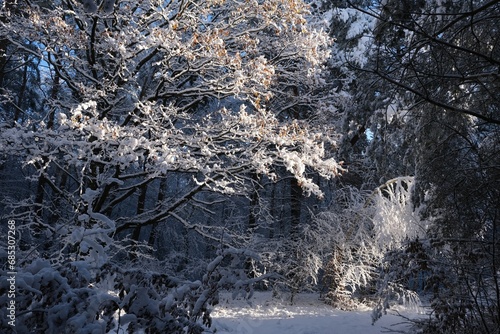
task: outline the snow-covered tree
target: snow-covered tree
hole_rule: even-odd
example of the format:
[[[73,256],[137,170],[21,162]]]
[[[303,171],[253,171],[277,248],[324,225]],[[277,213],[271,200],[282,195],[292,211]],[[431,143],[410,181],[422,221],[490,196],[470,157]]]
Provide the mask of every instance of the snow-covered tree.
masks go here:
[[[425,239],[427,226],[420,220],[418,210],[414,209],[412,202],[413,177],[401,177],[390,180],[381,186],[370,192],[361,192],[353,186],[336,192],[339,196],[337,205],[315,217],[314,224],[305,232],[311,240],[310,252],[318,258],[318,267],[324,270],[322,281],[325,292],[325,300],[329,303],[342,308],[353,308],[360,302],[371,300],[375,302],[376,308],[374,315],[374,321],[394,302],[407,302],[414,305],[418,302],[418,294],[411,290],[410,281],[416,277],[413,266],[398,267],[388,261],[393,254],[408,253],[410,243]]]
[[[49,3],[21,2],[2,8],[2,16],[11,18],[0,22],[0,33],[9,44],[5,52],[8,60],[24,55],[39,66],[45,110],[27,111],[27,116],[2,125],[0,155],[13,169],[21,165],[27,178],[28,195],[4,198],[8,211],[7,217],[15,220],[21,236],[18,267],[20,286],[19,301],[27,312],[17,315],[28,331],[82,328],[89,331],[107,329],[128,324],[130,331],[149,326],[151,330],[200,332],[199,318],[209,325],[209,311],[205,306],[216,301],[216,290],[224,286],[242,287],[255,281],[237,276],[230,270],[211,275],[218,268],[226,265],[228,256],[254,258],[252,253],[229,251],[239,236],[224,226],[214,226],[192,216],[189,207],[214,215],[209,206],[250,193],[256,177],[274,181],[286,170],[305,194],[322,197],[322,190],[307,173],[313,171],[322,177],[332,178],[342,170],[326,149],[335,143],[335,134],[325,121],[335,115],[329,92],[320,89],[327,79],[323,74],[323,66],[329,55],[330,40],[326,34],[308,23],[309,7],[301,1],[103,1],[99,2],[66,0]],[[205,269],[209,272],[201,282],[181,282],[173,276],[157,274],[162,265],[155,259],[154,248],[172,241],[160,239],[158,231],[169,231],[169,226],[179,226],[185,231],[211,241],[213,255],[219,247],[219,257]],[[16,104],[6,90],[2,99],[2,113],[6,112],[5,103]],[[35,314],[35,321],[23,321]],[[81,308],[90,310],[78,315]]]
[[[367,152],[373,161],[387,161],[392,164],[376,164],[386,171],[396,162],[405,162],[399,167],[400,173],[410,173],[416,175],[414,203],[430,226],[426,242],[421,243],[420,249],[432,261],[426,262],[427,291],[431,292],[434,317],[427,325],[432,332],[494,332],[498,329],[499,290],[496,275],[497,269],[498,181],[498,149],[494,146],[499,140],[498,62],[499,58],[498,5],[496,1],[388,1],[379,1],[375,11],[357,7],[362,11],[376,18],[373,62],[362,69],[391,85],[396,99],[389,100],[388,112],[375,123],[383,137],[389,139],[388,150],[382,151],[379,138],[374,131],[373,148]],[[410,171],[400,170],[411,165]]]

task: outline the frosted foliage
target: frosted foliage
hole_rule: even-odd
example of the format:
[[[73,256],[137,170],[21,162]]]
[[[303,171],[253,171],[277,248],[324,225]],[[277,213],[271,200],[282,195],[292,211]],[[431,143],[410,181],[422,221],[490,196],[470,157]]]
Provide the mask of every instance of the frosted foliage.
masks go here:
[[[32,52],[55,68],[69,67],[57,73],[78,99],[61,100],[57,118],[59,122],[57,129],[37,129],[36,137],[44,140],[30,146],[27,160],[30,164],[39,163],[42,152],[49,157],[48,166],[58,150],[64,152],[66,161],[86,173],[94,162],[125,169],[143,166],[153,178],[172,170],[203,173],[198,182],[209,182],[214,190],[230,193],[238,192],[234,171],[226,173],[227,167],[249,169],[274,178],[271,165],[282,164],[297,178],[307,194],[322,196],[321,191],[306,175],[307,166],[316,170],[329,179],[342,169],[335,161],[326,158],[322,142],[335,140],[334,136],[324,136],[329,132],[319,126],[311,127],[305,122],[279,122],[276,116],[289,102],[293,94],[282,87],[305,84],[311,92],[323,82],[323,64],[329,56],[330,39],[327,34],[308,25],[306,18],[310,14],[307,5],[299,1],[244,2],[211,1],[195,6],[184,6],[182,2],[143,1],[137,4],[133,1],[103,1],[99,9],[90,8],[93,2],[75,3],[72,12],[61,8],[45,11],[30,8],[30,20],[13,22],[8,35],[11,41],[30,40],[37,46]],[[229,107],[217,110],[208,109],[204,118],[189,108],[209,99],[216,100],[232,99]],[[36,134],[21,125],[3,136],[5,142],[12,136],[31,140]],[[88,12],[96,10],[102,15],[103,25],[84,25],[74,30],[71,21],[86,22],[92,18]],[[333,109],[329,103],[317,102],[305,94],[316,113],[321,116]],[[115,31],[108,27],[105,18],[112,13],[118,23],[125,22]],[[76,51],[62,53],[55,58],[50,50],[60,49]],[[89,44],[94,55],[86,56],[77,50],[86,50]],[[290,58],[299,61],[300,66],[291,65]]]
[[[349,22],[349,27],[344,36],[337,36],[350,41],[356,41],[351,45],[343,45],[343,49],[334,50],[334,58],[341,57],[340,61],[343,62],[348,61],[362,67],[367,63],[370,57],[370,53],[369,51],[373,42],[373,39],[371,35],[376,23],[374,17],[351,8],[335,8],[334,13],[335,13],[334,18],[344,23]]]
[[[150,112],[152,106],[147,103],[141,103],[136,106],[149,115],[134,127],[123,127],[107,119],[82,118],[82,110],[90,114],[95,103],[88,102],[72,110],[73,116],[69,119],[62,117],[60,121],[60,128],[56,131],[48,130],[35,136],[45,136],[45,145],[50,144],[53,151],[60,150],[66,152],[67,159],[83,170],[90,168],[92,153],[98,148],[109,164],[126,168],[142,166],[153,175],[161,175],[170,170],[201,171],[204,176],[198,179],[199,183],[210,181],[212,189],[224,192],[234,192],[236,174],[228,175],[222,180],[210,180],[210,175],[221,174],[231,165],[237,164],[255,169],[260,174],[264,174],[274,178],[273,165],[281,163],[286,166],[288,171],[297,178],[307,194],[322,196],[321,190],[306,176],[306,167],[314,168],[325,178],[333,177],[343,168],[332,159],[326,159],[321,135],[305,124],[294,123],[281,125],[272,114],[248,114],[243,105],[237,114],[223,109],[199,120],[191,127],[185,129],[179,128],[162,129],[162,123],[158,124],[158,120],[178,115],[174,108],[158,108],[154,114]],[[71,141],[60,141],[60,134],[62,130],[71,135]],[[101,141],[90,143],[77,138],[94,137]],[[158,130],[155,138],[148,138],[142,134]],[[30,162],[37,162],[38,148],[30,158]],[[34,137],[36,134],[24,132],[23,137]],[[144,161],[144,152],[148,152],[150,158]],[[185,120],[189,120],[192,116],[184,115]],[[249,138],[255,140],[254,144],[248,141]],[[275,149],[268,149],[271,144]],[[195,136],[188,136],[189,132]]]
[[[389,249],[395,249],[401,246],[405,240],[411,240],[424,235],[425,230],[421,223],[417,212],[414,211],[411,201],[411,193],[414,181],[413,177],[401,177],[389,181],[377,189],[374,200],[375,206],[375,214],[373,218],[373,226],[376,244],[380,250]]]
[[[333,209],[316,216],[312,229],[315,233],[309,232],[309,238],[314,239],[314,243],[323,246],[317,250],[322,256],[324,262],[326,282],[330,291],[327,295],[327,299],[332,303],[341,307],[351,307],[354,302],[351,298],[355,292],[361,288],[369,287],[378,276],[378,272],[388,252],[398,251],[404,248],[408,240],[413,240],[423,234],[424,230],[418,217],[418,213],[414,211],[411,201],[411,192],[414,181],[412,177],[401,177],[389,181],[370,193],[362,193],[352,187],[337,191],[338,201],[349,204],[345,207]],[[416,299],[415,294],[400,288],[398,294],[414,305]],[[396,290],[396,286],[390,282],[381,285],[381,296]]]
[[[353,188],[347,188],[338,192],[339,200],[347,202],[351,205],[340,210],[332,210],[318,215],[315,220],[316,227],[315,242],[323,247],[322,252],[327,277],[335,294],[344,294],[349,295],[369,283],[374,273],[374,265],[380,261],[380,253],[373,243],[372,224],[371,220],[372,208],[365,206],[366,200],[366,195]],[[331,302],[341,307],[347,306],[332,299]]]

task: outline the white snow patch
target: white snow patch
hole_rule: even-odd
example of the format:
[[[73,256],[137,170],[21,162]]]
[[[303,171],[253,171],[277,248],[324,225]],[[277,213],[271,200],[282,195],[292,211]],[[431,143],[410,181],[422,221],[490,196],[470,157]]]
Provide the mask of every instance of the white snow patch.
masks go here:
[[[390,312],[372,325],[371,315],[372,309],[366,308],[355,311],[344,311],[333,308],[320,301],[317,294],[301,294],[296,297],[293,306],[289,301],[273,299],[270,292],[256,292],[250,300],[239,299],[233,300],[230,293],[221,294],[220,303],[212,313],[213,323],[211,330],[204,333],[231,334],[277,334],[281,333],[292,334],[330,334],[334,333],[349,334],[379,334],[385,332],[389,329],[402,331],[409,328],[409,324],[405,323],[402,318]],[[414,311],[399,309],[400,313],[411,318],[422,316]]]

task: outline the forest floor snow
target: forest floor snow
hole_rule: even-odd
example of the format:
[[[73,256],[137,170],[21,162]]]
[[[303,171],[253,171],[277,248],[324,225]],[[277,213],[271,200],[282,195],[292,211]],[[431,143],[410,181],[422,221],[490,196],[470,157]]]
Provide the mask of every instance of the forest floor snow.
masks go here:
[[[245,300],[241,298],[233,299],[230,293],[221,295],[220,302],[212,313],[213,325],[210,331],[205,333],[230,334],[336,334],[360,334],[401,333],[409,329],[409,325],[398,313],[409,318],[423,317],[423,309],[409,309],[401,306],[396,310],[390,311],[373,325],[371,317],[372,309],[362,307],[355,311],[344,311],[333,308],[320,301],[317,294],[298,294],[292,306],[289,301],[273,299],[270,292],[256,292],[250,300]]]

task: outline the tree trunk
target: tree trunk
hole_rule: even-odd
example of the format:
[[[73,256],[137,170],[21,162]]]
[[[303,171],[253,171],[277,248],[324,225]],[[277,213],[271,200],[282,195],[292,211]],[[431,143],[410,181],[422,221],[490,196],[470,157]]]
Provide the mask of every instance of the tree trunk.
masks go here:
[[[296,178],[292,178],[290,184],[290,193],[291,197],[290,202],[291,206],[290,210],[291,228],[291,237],[293,241],[298,241],[300,232],[301,212],[301,206],[302,190]]]
[[[134,228],[131,238],[133,245],[130,254],[130,259],[132,260],[136,260],[137,258],[136,252],[138,252],[138,247],[137,247],[140,240],[141,226],[139,225]],[[146,182],[140,187],[139,191],[139,195],[137,205],[136,214],[139,215],[143,213],[145,208],[146,196],[148,187]]]

